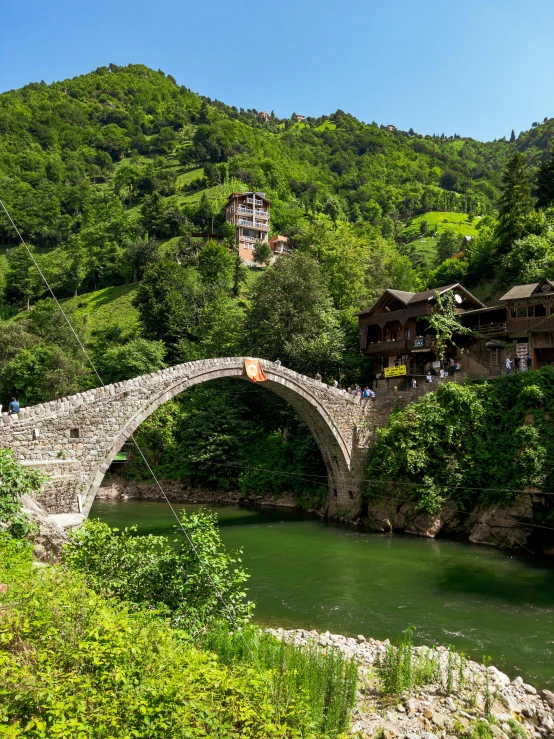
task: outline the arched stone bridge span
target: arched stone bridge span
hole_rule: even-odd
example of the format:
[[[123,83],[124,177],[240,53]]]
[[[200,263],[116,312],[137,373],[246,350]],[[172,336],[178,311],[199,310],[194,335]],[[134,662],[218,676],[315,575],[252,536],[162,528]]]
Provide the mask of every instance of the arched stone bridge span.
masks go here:
[[[0,448],[11,448],[18,459],[26,465],[44,471],[51,479],[45,484],[40,503],[51,513],[88,512],[104,476],[115,456],[129,437],[146,418],[164,403],[190,387],[211,380],[230,377],[249,382],[244,370],[244,357],[211,359],[177,365],[157,372],[23,409],[17,421],[4,414],[0,422]],[[268,381],[260,385],[284,398],[297,412],[311,430],[327,467],[329,492],[328,511],[331,515],[342,514],[351,517],[358,515],[365,454],[380,415],[375,403],[351,396],[342,391],[268,361],[260,360]]]

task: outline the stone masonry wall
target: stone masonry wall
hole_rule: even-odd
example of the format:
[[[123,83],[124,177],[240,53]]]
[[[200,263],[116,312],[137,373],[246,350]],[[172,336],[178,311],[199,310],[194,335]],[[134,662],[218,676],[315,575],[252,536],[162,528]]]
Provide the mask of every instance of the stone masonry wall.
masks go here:
[[[175,366],[161,371],[22,410],[17,421],[4,414],[0,421],[0,447],[12,449],[19,460],[45,471],[52,480],[44,488],[42,503],[50,512],[69,512],[78,510],[80,499],[83,512],[88,513],[105,473],[118,451],[144,419],[169,399],[196,384],[224,377],[232,377],[249,382],[244,372],[244,359],[240,357],[203,360]],[[386,397],[373,401],[366,401],[270,362],[261,360],[268,380],[261,385],[281,396],[294,407],[313,433],[327,466],[329,486],[329,513],[355,518],[361,510],[361,487],[366,453],[376,427],[382,424],[399,399]]]

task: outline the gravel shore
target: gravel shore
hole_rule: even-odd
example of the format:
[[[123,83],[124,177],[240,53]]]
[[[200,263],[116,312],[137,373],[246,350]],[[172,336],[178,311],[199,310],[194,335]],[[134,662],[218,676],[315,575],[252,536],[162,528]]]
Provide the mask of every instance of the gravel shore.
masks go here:
[[[367,639],[362,635],[352,638],[341,635],[303,630],[267,629],[279,638],[302,645],[315,645],[322,649],[338,649],[346,656],[358,661],[360,679],[357,706],[354,711],[352,734],[363,739],[374,737],[381,739],[447,739],[473,735],[477,728],[480,737],[491,736],[495,739],[523,739],[524,734],[531,739],[554,737],[554,693],[548,690],[539,691],[519,676],[512,680],[495,667],[482,665],[468,659],[460,660],[460,656],[444,647],[412,647],[414,665],[432,662],[436,669],[435,681],[422,685],[415,685],[409,693],[391,697],[383,695],[378,666],[390,648],[390,642]]]

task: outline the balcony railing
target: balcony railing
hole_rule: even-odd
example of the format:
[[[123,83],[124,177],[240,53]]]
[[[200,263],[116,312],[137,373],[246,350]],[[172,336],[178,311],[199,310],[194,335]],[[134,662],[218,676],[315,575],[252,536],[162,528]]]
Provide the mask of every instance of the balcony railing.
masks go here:
[[[372,343],[368,343],[365,349],[366,352],[371,353],[379,353],[385,351],[394,351],[399,354],[407,350],[409,342],[403,339],[392,341],[385,341]]]
[[[241,225],[249,226],[250,227],[254,227],[254,225],[252,221],[244,219],[239,217],[238,222]]]
[[[254,213],[253,209],[244,207],[245,206],[239,206],[236,210],[240,213],[244,213],[248,214],[253,215]]]
[[[266,223],[258,221],[255,222],[255,227],[262,230],[266,231],[269,230],[269,225]]]
[[[497,323],[493,323],[486,325],[480,325],[473,328],[474,331],[484,336],[490,336],[506,334],[508,329],[506,322],[499,322]]]
[[[259,206],[263,205],[263,201],[259,199],[249,198],[247,198],[246,201],[247,203],[252,204]]]
[[[267,211],[256,209],[255,211],[255,215],[259,217],[269,218],[270,217],[270,213]]]

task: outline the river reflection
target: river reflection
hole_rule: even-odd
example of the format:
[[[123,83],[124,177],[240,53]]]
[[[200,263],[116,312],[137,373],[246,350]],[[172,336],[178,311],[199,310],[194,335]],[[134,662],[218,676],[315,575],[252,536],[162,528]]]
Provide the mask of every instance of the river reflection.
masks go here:
[[[284,509],[250,509],[237,506],[209,506],[218,513],[222,536],[228,547],[243,548],[243,562],[250,574],[250,595],[256,603],[256,620],[266,624],[324,630],[352,635],[361,633],[381,639],[394,636],[409,625],[415,626],[419,643],[452,645],[480,661],[485,655],[513,678],[519,673],[538,686],[554,688],[554,562],[516,556],[488,548],[447,540],[367,533],[337,524],[323,522],[305,513]],[[96,501],[90,514],[120,528],[136,524],[141,533],[172,534],[174,521],[166,503],[147,501]],[[178,504],[188,510],[198,506]]]

